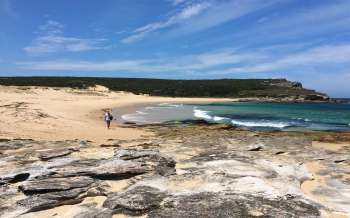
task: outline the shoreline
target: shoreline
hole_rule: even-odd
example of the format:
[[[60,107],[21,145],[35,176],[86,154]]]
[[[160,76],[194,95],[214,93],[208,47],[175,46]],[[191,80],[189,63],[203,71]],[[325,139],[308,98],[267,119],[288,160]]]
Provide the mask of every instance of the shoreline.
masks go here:
[[[311,123],[311,120],[298,118],[299,119],[287,118],[284,120],[263,120],[266,124],[264,127],[259,120],[249,122],[239,120],[239,118],[229,118],[230,116],[220,115],[222,114],[216,115],[214,110],[210,109],[210,105],[213,101],[196,102],[194,101],[187,102],[181,101],[153,101],[155,102],[141,103],[137,103],[119,107],[113,109],[113,115],[117,118],[116,122],[120,125],[128,124],[135,125],[160,124],[175,121],[177,122],[202,120],[204,122],[226,125],[241,129],[245,129],[253,131],[273,131],[292,132],[337,133],[349,133],[350,129],[347,124],[338,124],[344,126],[343,129],[338,129],[329,127],[329,129],[321,129],[313,128],[300,124],[299,126],[292,121],[298,121],[302,120],[310,126],[318,122],[314,120]],[[203,108],[195,108],[197,103],[202,104]],[[133,115],[125,119],[122,118],[123,115]],[[198,111],[204,114],[203,116],[197,115],[197,111]],[[251,126],[253,122],[257,122],[257,126]],[[236,99],[234,102],[241,103],[240,99]],[[172,103],[182,104],[180,105],[172,105]],[[237,124],[233,121],[241,122],[241,124]],[[209,109],[204,108],[209,105]],[[285,125],[281,127],[275,125],[280,125]],[[258,104],[262,102],[253,102]],[[224,121],[218,119],[225,119],[225,123]],[[245,126],[245,122],[249,124]],[[171,105],[164,105],[168,103]],[[231,119],[232,122],[227,121]],[[193,108],[193,113],[191,112]]]
[[[13,138],[29,138],[47,140],[58,140],[81,139],[93,141],[97,143],[102,143],[111,138],[130,139],[135,139],[149,133],[139,129],[121,127],[116,124],[112,125],[110,130],[106,130],[105,124],[103,120],[103,110],[110,108],[129,107],[135,104],[145,104],[161,102],[217,102],[234,101],[238,99],[196,98],[181,98],[159,97],[136,95],[130,93],[109,91],[104,88],[99,87],[92,89],[51,88],[45,87],[26,87],[0,86],[0,93],[2,97],[0,100],[0,118],[3,122],[0,125],[0,135],[4,137]]]
[[[79,211],[86,201],[98,202],[98,209],[103,208],[103,203],[110,198],[110,193],[118,193],[139,186],[149,186],[169,194],[171,198],[187,193],[186,197],[196,196],[200,193],[208,193],[216,197],[212,199],[201,196],[205,206],[209,202],[221,203],[221,194],[228,194],[249,196],[251,200],[264,206],[264,201],[259,198],[260,194],[274,200],[267,208],[276,207],[281,202],[286,205],[292,204],[297,207],[307,203],[306,211],[312,207],[311,215],[322,211],[322,217],[348,215],[350,211],[340,200],[347,199],[347,174],[349,170],[350,133],[312,132],[289,132],[285,131],[269,132],[246,130],[220,124],[212,125],[189,123],[185,125],[162,124],[138,126],[128,125],[113,122],[111,130],[106,130],[103,120],[103,109],[112,108],[118,113],[128,113],[146,105],[160,103],[200,103],[234,101],[239,99],[185,98],[172,98],[141,96],[125,93],[82,90],[41,88],[32,87],[24,90],[14,87],[5,90],[0,86],[1,120],[5,122],[0,124],[0,150],[0,157],[5,157],[3,164],[0,168],[0,178],[11,179],[16,173],[34,175],[39,171],[31,168],[33,163],[39,166],[50,166],[43,168],[43,177],[33,178],[42,183],[47,169],[56,168],[58,174],[74,168],[72,164],[61,165],[73,161],[79,161],[83,166],[82,176],[86,176],[83,171],[98,163],[93,174],[98,174],[105,169],[103,180],[98,179],[94,182],[101,187],[107,187],[107,191],[91,196],[82,198],[82,203],[62,206],[55,205],[41,211],[28,214],[37,217],[46,217],[56,213],[65,217],[62,208],[68,208],[73,212]],[[133,168],[154,159],[153,155],[157,155],[156,162],[148,167],[160,166],[164,168],[155,170],[143,177],[134,175]],[[113,174],[120,169],[115,163],[137,164],[130,166],[130,178],[124,178],[126,172],[121,172],[123,180]],[[30,196],[19,195],[17,190],[13,199],[11,191],[4,204]],[[17,181],[8,185],[14,190],[29,181]],[[71,184],[72,177],[63,175],[61,179]],[[343,195],[339,197],[326,194],[330,192],[338,192]],[[301,212],[286,206],[282,211]],[[323,211],[317,204],[325,206],[330,211]],[[118,159],[123,153],[127,154],[126,159]],[[3,140],[7,137],[17,140]],[[118,167],[111,171],[110,167]],[[74,174],[81,172],[73,170]],[[299,204],[300,199],[305,203]],[[104,165],[108,161],[111,165]],[[236,202],[234,198],[229,202]],[[257,211],[262,215],[264,211]],[[221,210],[226,208],[216,207]]]
[[[190,98],[170,97],[148,96],[140,96],[145,98],[138,99],[134,99],[134,101],[129,101],[116,104],[101,108],[97,110],[91,111],[94,115],[94,120],[98,120],[103,118],[103,111],[108,109],[112,111],[112,115],[116,115],[113,119],[118,118],[116,121],[117,125],[123,125],[122,121],[127,122],[120,117],[126,114],[133,113],[142,108],[146,106],[158,103],[177,103],[190,104],[213,103],[236,102],[237,102],[241,99],[235,98]],[[138,94],[134,96],[139,96]]]

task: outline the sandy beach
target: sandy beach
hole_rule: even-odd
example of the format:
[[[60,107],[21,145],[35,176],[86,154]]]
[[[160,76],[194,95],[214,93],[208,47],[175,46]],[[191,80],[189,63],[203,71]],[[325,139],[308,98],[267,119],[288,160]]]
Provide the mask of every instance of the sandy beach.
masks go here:
[[[2,137],[15,138],[25,138],[54,140],[77,139],[83,139],[101,143],[111,138],[126,139],[134,139],[149,133],[132,128],[122,128],[114,122],[110,130],[106,130],[103,120],[104,109],[112,109],[124,107],[131,107],[136,104],[142,104],[160,102],[191,102],[189,103],[203,102],[234,101],[234,99],[194,98],[151,97],[144,95],[135,95],[130,93],[118,92],[111,92],[104,87],[99,86],[86,90],[77,90],[66,88],[19,87],[8,87],[0,86],[0,120],[2,121],[0,125],[0,134]]]

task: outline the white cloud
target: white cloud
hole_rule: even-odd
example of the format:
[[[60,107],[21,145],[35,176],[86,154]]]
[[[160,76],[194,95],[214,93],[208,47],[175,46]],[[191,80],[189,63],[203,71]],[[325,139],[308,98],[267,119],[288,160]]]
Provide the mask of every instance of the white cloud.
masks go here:
[[[30,55],[36,56],[46,54],[60,52],[77,52],[93,50],[101,49],[105,48],[104,43],[107,40],[103,39],[86,39],[74,37],[68,37],[64,35],[64,25],[56,21],[49,20],[43,25],[39,26],[39,30],[36,37],[29,46],[25,47],[24,50]]]
[[[264,15],[253,24],[244,30],[235,32],[231,35],[227,36],[230,40],[240,41],[244,43],[251,42],[255,43],[258,42],[275,41],[279,39],[286,41],[289,40],[296,40],[305,41],[306,37],[310,37],[314,41],[321,38],[325,41],[325,37],[335,36],[331,34],[343,35],[350,31],[350,1],[346,0],[338,0],[336,1],[321,1],[315,6],[301,7],[283,12],[276,12],[268,15]]]
[[[338,65],[342,64],[343,66],[350,65],[350,44],[340,44],[336,45],[327,45],[315,47],[304,51],[291,54],[286,54],[276,58],[273,54],[273,50],[270,54],[270,57],[262,61],[258,61],[248,62],[242,65],[237,67],[233,67],[222,70],[217,71],[209,72],[209,74],[221,74],[244,73],[252,73],[269,72],[292,69],[297,70],[306,67],[331,66]],[[269,54],[265,54],[265,58],[266,56]]]
[[[277,55],[272,49],[257,49],[249,51],[231,49],[181,56],[153,58],[154,59],[126,59],[99,61],[84,61],[62,60],[27,62],[18,62],[17,67],[21,69],[32,70],[57,71],[84,71],[89,72],[93,71],[104,72],[119,72],[150,73],[169,73],[180,74],[189,73],[193,75],[223,75],[228,76],[236,74],[263,73],[280,73],[286,71],[304,72],[308,73],[307,69],[311,69],[315,68],[322,69],[332,69],[336,72],[341,68],[350,67],[350,44],[338,44],[334,45],[324,45],[311,48],[301,52],[292,51]]]
[[[156,31],[176,25],[200,14],[211,6],[208,2],[200,2],[202,3],[193,4],[188,6],[184,8],[179,12],[164,21],[154,22],[138,28],[134,31],[134,34],[122,40],[123,43],[131,43],[143,38],[149,34]]]
[[[280,0],[267,0],[263,1],[257,0],[247,0],[243,1],[237,0],[226,0],[222,1],[214,0],[208,0],[206,1],[202,1],[198,3],[193,3],[186,6],[179,12],[164,21],[160,21],[148,24],[137,29],[128,37],[122,40],[123,43],[131,43],[141,39],[152,33],[166,28],[170,29],[170,34],[176,35],[190,33],[204,30],[224,23],[233,20],[250,13],[268,6]]]
[[[56,61],[31,62],[17,63],[21,69],[41,70],[62,71],[130,71],[132,72],[140,70],[145,65],[144,61],[140,60],[141,61],[133,60],[118,60],[98,62],[80,61],[61,61]],[[149,70],[146,67],[145,71]]]
[[[113,60],[96,62],[90,61],[74,61],[60,60],[36,62],[21,62],[17,63],[17,66],[22,69],[36,70],[77,71],[116,71],[139,72],[177,72],[177,73],[198,71],[203,70],[210,69],[215,67],[236,64],[249,61],[262,59],[263,57],[257,54],[239,53],[234,50],[227,50],[223,51],[216,51],[208,53],[195,54],[178,57],[151,59],[137,59]]]

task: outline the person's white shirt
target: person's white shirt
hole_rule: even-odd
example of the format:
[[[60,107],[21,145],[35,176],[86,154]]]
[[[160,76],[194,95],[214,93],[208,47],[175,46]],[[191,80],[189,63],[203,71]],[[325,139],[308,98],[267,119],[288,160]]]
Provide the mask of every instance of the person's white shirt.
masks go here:
[[[110,121],[110,116],[106,111],[105,116],[105,121]]]

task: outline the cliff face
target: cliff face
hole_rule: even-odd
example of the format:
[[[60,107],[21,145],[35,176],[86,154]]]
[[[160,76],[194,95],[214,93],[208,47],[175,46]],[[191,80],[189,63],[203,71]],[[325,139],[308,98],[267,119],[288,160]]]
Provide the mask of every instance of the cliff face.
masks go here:
[[[306,93],[299,96],[298,95],[299,99],[307,101],[327,101],[330,99],[328,95],[321,93],[317,92],[314,90],[310,90],[304,89],[302,83],[300,82],[294,82],[286,80],[283,80],[279,83],[275,84],[276,86],[288,88],[290,89],[301,90],[301,92],[305,92]],[[294,97],[296,97],[295,95]]]
[[[113,91],[124,91],[131,92],[135,94],[148,94],[154,96],[189,97],[248,97],[288,98],[292,100],[327,100],[329,96],[312,90],[304,89],[300,82],[292,82],[285,79],[231,79],[209,80],[173,80],[151,79],[119,78],[99,78],[67,77],[0,77],[0,85],[25,86],[65,87],[78,88],[83,88],[94,87],[98,85],[104,86]]]
[[[302,82],[293,81],[289,81],[285,79],[272,79],[268,80],[263,80],[264,88],[260,88],[255,90],[243,90],[239,92],[239,97],[256,97],[259,99],[254,99],[252,100],[269,101],[291,101],[296,102],[321,101],[319,102],[329,101],[330,97],[326,94],[318,92],[317,91],[304,88]]]

